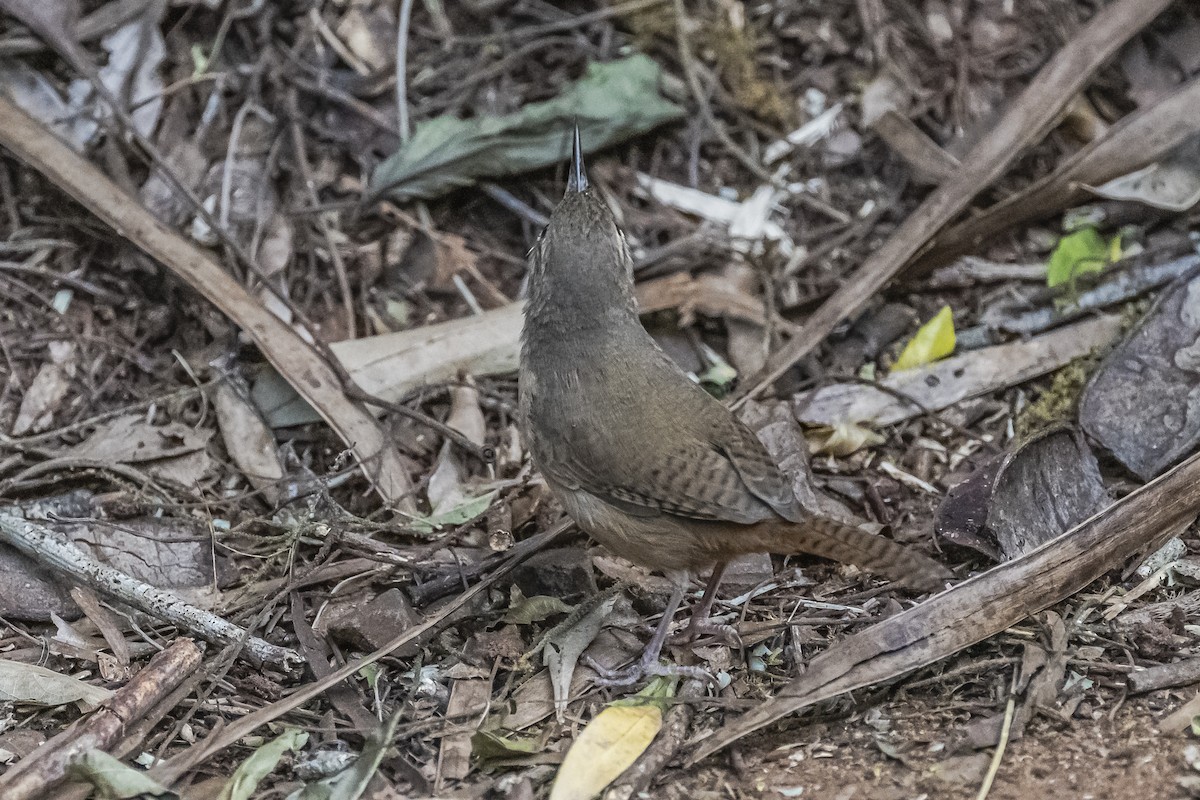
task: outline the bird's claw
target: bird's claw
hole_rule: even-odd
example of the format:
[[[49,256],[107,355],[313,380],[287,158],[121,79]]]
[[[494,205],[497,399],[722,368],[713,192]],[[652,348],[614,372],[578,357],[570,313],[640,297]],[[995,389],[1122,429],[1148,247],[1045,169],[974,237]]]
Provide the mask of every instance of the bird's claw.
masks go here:
[[[592,681],[595,685],[606,688],[621,688],[631,686],[646,678],[661,677],[678,677],[708,681],[715,686],[719,683],[713,675],[702,667],[698,667],[664,664],[656,659],[651,660],[644,657],[622,669],[609,669],[585,654],[584,661],[596,674]]]
[[[732,625],[714,622],[709,620],[691,622],[684,631],[671,639],[672,645],[682,645],[695,644],[701,637],[710,636],[722,639],[726,644],[738,648],[742,647],[742,640],[736,627]]]

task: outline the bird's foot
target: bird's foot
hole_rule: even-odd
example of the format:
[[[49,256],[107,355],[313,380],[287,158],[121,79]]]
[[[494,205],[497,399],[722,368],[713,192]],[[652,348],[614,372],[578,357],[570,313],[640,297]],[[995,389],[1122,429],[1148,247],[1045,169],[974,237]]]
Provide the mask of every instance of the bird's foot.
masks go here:
[[[743,642],[736,627],[732,625],[715,622],[709,619],[699,620],[693,619],[684,631],[671,639],[673,645],[685,645],[694,644],[703,637],[708,636],[720,639],[730,646],[740,648]]]
[[[678,677],[703,680],[715,685],[718,683],[715,677],[704,668],[660,663],[657,657],[651,658],[644,656],[623,669],[609,669],[601,665],[589,656],[584,656],[585,663],[597,674],[593,681],[598,686],[608,688],[629,687],[647,678],[660,677]]]

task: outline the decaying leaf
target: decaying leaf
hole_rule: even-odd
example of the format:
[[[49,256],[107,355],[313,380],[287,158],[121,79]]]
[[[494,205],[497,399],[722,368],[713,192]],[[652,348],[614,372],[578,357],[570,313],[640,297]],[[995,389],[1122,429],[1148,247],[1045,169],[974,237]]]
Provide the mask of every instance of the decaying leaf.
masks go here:
[[[572,744],[556,776],[550,795],[550,800],[588,800],[598,794],[632,764],[652,742],[662,726],[662,708],[652,701],[670,692],[670,684],[658,679],[629,701],[611,704],[592,719]]]
[[[580,656],[596,637],[604,623],[606,617],[611,613],[617,602],[619,595],[613,595],[574,623],[562,630],[554,630],[543,643],[543,660],[549,671],[554,692],[555,710],[559,721],[563,721],[575,666]]]
[[[478,726],[482,721],[482,711],[488,707],[492,690],[490,677],[486,675],[452,679],[450,694],[446,709],[447,717],[464,721],[441,739],[438,755],[438,772],[439,782],[446,779],[461,780],[470,772],[470,758],[473,748],[473,738]]]
[[[204,448],[213,433],[209,430],[192,428],[180,423],[170,423],[159,426],[152,425],[142,416],[131,413],[100,424],[89,437],[69,451],[73,458],[135,464],[181,456]]]
[[[509,708],[500,711],[498,723],[505,730],[518,731],[527,729],[555,713],[554,689],[549,669],[542,669],[519,686],[512,694],[512,702]],[[641,652],[641,643],[622,630],[618,631],[611,627],[602,629],[588,648],[588,656],[607,669],[617,669]],[[596,674],[591,668],[585,665],[578,665],[572,676],[568,696],[577,696],[588,688]],[[630,610],[630,626],[636,624]]]
[[[536,739],[502,734],[493,730],[478,730],[472,737],[472,755],[482,763],[515,758],[532,754],[538,752],[540,748]]]
[[[407,144],[377,167],[371,182],[371,193],[400,200],[435,197],[457,187],[470,185],[481,177],[517,174],[565,161],[571,150],[571,123],[577,123],[589,153],[643,133],[663,123],[685,116],[684,110],[662,96],[659,90],[661,71],[655,62],[641,53],[615,62],[590,64],[584,77],[552,100],[528,105],[516,113],[500,116],[480,116],[465,120],[445,115],[418,124]]]
[[[298,729],[292,728],[259,747],[239,765],[217,796],[217,800],[249,800],[253,795],[260,781],[274,770],[286,752],[300,750],[308,742],[308,733]]]
[[[42,365],[24,396],[12,432],[15,437],[47,429],[59,404],[65,396],[76,368],[75,359],[76,347],[73,342],[50,342],[48,349],[50,360]]]
[[[401,714],[395,714],[369,735],[358,758],[349,766],[337,774],[309,784],[288,796],[287,800],[359,800],[392,742]]]
[[[257,411],[240,392],[224,381],[217,386],[214,397],[214,405],[222,438],[231,459],[252,486],[263,493],[269,503],[275,504],[281,499],[279,483],[285,475],[274,437]]]
[[[1082,428],[1136,475],[1147,481],[1195,450],[1200,441],[1200,321],[1200,277],[1195,277],[1165,292],[1135,330],[1111,352],[1092,377],[1081,398],[1079,415]]]
[[[113,696],[110,690],[88,684],[79,680],[36,665],[0,659],[0,702],[13,703],[24,703],[54,707],[76,702],[83,711],[91,710]]]
[[[847,420],[843,420],[832,426],[820,426],[812,430],[808,435],[810,452],[845,457],[861,449],[880,445],[886,441],[885,437],[863,424]]]
[[[998,465],[983,465],[965,482],[966,486],[948,494],[939,511],[935,527],[939,534],[956,543],[972,547],[974,538],[986,533],[988,550],[995,546],[1004,559],[1010,560],[1029,552],[1100,510],[1109,500],[1094,456],[1081,436],[1069,429],[1059,428],[1042,434],[1026,442],[1013,452],[998,457]],[[990,555],[996,554],[980,547],[975,547]]]
[[[142,416],[131,414],[101,423],[87,439],[67,451],[71,457],[108,463],[134,464],[154,475],[188,487],[207,475],[213,466],[205,448],[213,434],[213,430],[191,428],[181,423],[173,422],[162,425],[153,425]]]
[[[22,62],[6,62],[0,69],[0,83],[18,106],[48,126],[51,131],[75,150],[82,152],[96,131],[95,120],[79,112],[79,103],[72,103],[77,98],[82,99],[87,88],[81,82],[72,86],[78,89],[72,97],[64,98],[47,77]]]
[[[1185,212],[1200,201],[1200,136],[1195,136],[1178,146],[1169,156],[1160,161],[1110,181],[1098,187],[1086,187],[1093,193],[1103,198],[1138,202],[1151,207],[1175,213]]]
[[[499,491],[493,490],[476,497],[465,497],[457,505],[453,505],[437,513],[422,517],[413,517],[410,525],[414,531],[429,533],[444,527],[451,527],[464,524],[478,517],[486,512],[497,495]]]
[[[113,96],[127,103],[128,112],[136,130],[143,136],[148,137],[153,133],[162,110],[165,85],[158,72],[167,53],[158,18],[164,8],[147,2],[144,12],[102,38],[101,43],[109,57],[99,71],[100,80]],[[104,108],[104,103],[98,102],[98,108]]]
[[[164,787],[144,772],[134,768],[99,749],[92,749],[72,759],[67,772],[73,779],[91,784],[100,800],[136,800],[147,797],[178,798],[176,793]]]
[[[573,607],[567,604],[557,597],[546,595],[538,595],[526,598],[514,583],[509,609],[502,618],[503,622],[520,625],[526,625],[536,622],[540,622],[556,614],[569,613]]]
[[[932,319],[924,324],[907,344],[891,370],[895,372],[915,368],[941,359],[953,353],[956,343],[952,309],[945,305]]]

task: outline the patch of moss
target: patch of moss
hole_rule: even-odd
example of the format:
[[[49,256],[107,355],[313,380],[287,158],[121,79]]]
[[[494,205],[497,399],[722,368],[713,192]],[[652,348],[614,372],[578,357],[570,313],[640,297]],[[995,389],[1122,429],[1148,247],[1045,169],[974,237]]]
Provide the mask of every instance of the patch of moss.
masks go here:
[[[1053,374],[1048,388],[1019,414],[1014,423],[1014,429],[1018,439],[1022,440],[1047,428],[1066,422],[1074,423],[1077,418],[1077,407],[1084,387],[1090,377],[1110,351],[1109,346],[1071,362]],[[1142,297],[1124,304],[1121,308],[1121,320],[1122,338],[1140,323],[1153,303],[1152,298]]]
[[[748,26],[736,27],[725,17],[703,24],[698,40],[700,51],[707,55],[712,54],[718,75],[726,86],[732,99],[740,109],[756,116],[765,121],[788,127],[792,125],[795,115],[791,105],[783,96],[776,85],[761,76],[756,61],[759,44],[757,34]]]
[[[766,122],[789,128],[794,125],[796,116],[793,105],[784,96],[775,83],[766,79],[760,74],[756,60],[759,44],[758,34],[748,25],[737,26],[724,14],[718,12],[712,20],[693,17],[698,27],[689,40],[696,55],[711,65],[736,106]],[[622,19],[628,27],[638,48],[645,51],[666,42],[674,49],[676,34],[676,18],[672,8],[659,6],[623,15]]]
[[[1089,356],[1071,362],[1053,374],[1048,387],[1031,403],[1023,409],[1014,422],[1014,428],[1017,439],[1022,441],[1041,431],[1075,419],[1077,406],[1083,389],[1097,361],[1095,357]]]

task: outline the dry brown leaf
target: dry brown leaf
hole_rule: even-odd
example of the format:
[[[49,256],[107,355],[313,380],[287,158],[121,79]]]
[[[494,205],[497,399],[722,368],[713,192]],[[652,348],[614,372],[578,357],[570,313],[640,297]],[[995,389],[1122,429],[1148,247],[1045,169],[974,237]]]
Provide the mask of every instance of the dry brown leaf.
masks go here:
[[[76,346],[70,342],[51,342],[48,347],[50,360],[42,365],[24,396],[12,432],[14,436],[38,432],[49,427],[59,404],[66,395],[76,368],[75,360]]]
[[[712,317],[729,317],[765,326],[767,322],[762,301],[732,284],[728,279],[717,275],[703,274],[694,277],[686,273],[675,274],[643,283],[638,286],[637,293],[640,312],[645,314],[669,309],[676,309],[681,317],[681,324],[688,325],[697,313]]]
[[[473,271],[476,267],[477,257],[467,246],[465,240],[460,236],[454,234],[440,233],[433,240],[433,251],[434,263],[431,281],[431,288],[437,291],[450,292],[456,291],[453,278],[461,273]]]
[[[89,437],[68,451],[70,456],[81,459],[134,464],[181,456],[204,449],[212,435],[212,430],[194,429],[183,424],[174,422],[159,426],[151,425],[143,416],[130,414],[122,416],[100,424]]]
[[[230,384],[223,382],[217,386],[214,398],[214,405],[223,441],[234,463],[253,487],[261,491],[269,503],[276,504],[280,498],[279,482],[285,475],[278,453],[275,439],[255,408]]]
[[[445,780],[461,780],[469,773],[472,748],[472,737],[484,719],[483,712],[489,704],[491,692],[491,681],[487,678],[461,678],[452,681],[446,712],[448,718],[460,719],[467,717],[466,724],[455,726],[453,733],[442,738],[438,756],[438,786]]]

